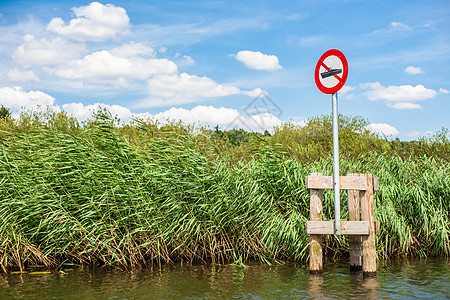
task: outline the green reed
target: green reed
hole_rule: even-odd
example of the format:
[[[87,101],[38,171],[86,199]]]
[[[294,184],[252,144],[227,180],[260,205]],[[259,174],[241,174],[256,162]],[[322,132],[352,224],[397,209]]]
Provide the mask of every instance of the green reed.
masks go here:
[[[330,154],[304,163],[280,144],[271,143],[270,138],[257,138],[237,149],[179,124],[160,126],[140,121],[128,126],[118,127],[112,118],[101,114],[82,125],[62,114],[47,117],[25,116],[19,121],[0,120],[0,264],[3,269],[43,264],[53,268],[66,261],[84,265],[110,265],[122,268],[173,261],[243,262],[254,259],[269,263],[279,260],[307,261],[308,255],[308,237],[305,232],[305,223],[309,218],[309,192],[305,188],[304,177],[314,172],[332,175],[332,158]],[[450,255],[449,230],[450,184],[450,163],[444,159],[424,156],[407,158],[395,153],[378,153],[373,151],[353,157],[344,153],[341,163],[341,173],[371,173],[380,178],[380,190],[375,193],[375,218],[381,222],[381,232],[377,244],[380,257],[394,255]],[[344,255],[348,249],[347,238],[330,236],[326,240],[325,250],[328,255]],[[327,190],[324,194],[324,218],[333,219],[333,194]],[[346,194],[342,193],[342,217],[347,216]]]

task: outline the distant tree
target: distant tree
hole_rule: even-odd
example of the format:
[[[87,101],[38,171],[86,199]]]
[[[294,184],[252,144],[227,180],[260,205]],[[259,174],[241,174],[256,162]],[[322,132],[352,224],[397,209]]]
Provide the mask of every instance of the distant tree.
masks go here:
[[[211,134],[211,139],[216,140],[222,140],[234,146],[238,146],[242,144],[245,144],[249,142],[254,138],[258,136],[264,136],[260,133],[256,132],[248,132],[241,128],[237,129],[233,129],[226,131],[220,130],[218,126],[215,126]],[[270,134],[267,131],[264,135]]]
[[[0,109],[0,118],[3,119],[9,118],[11,114],[10,109],[5,107],[2,105]]]

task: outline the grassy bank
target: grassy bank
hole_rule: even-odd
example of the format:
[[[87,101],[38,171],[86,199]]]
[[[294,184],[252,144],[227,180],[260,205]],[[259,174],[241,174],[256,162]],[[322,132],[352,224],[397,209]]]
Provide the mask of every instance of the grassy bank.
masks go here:
[[[37,264],[55,267],[65,261],[86,265],[115,265],[125,267],[140,265],[150,261],[163,262],[178,260],[223,262],[256,259],[264,261],[283,260],[307,261],[308,238],[304,231],[305,223],[309,216],[309,194],[304,185],[304,177],[314,171],[332,175],[332,163],[328,117],[312,118],[303,128],[289,124],[277,129],[272,136],[246,133],[233,134],[207,129],[197,130],[177,124],[162,126],[149,122],[139,121],[127,126],[117,127],[114,120],[102,114],[82,125],[63,114],[43,116],[23,116],[19,121],[0,119],[0,264],[3,269]],[[430,139],[409,143],[381,139],[365,129],[364,119],[341,117],[342,147],[341,173],[371,173],[380,178],[380,189],[375,195],[375,216],[382,224],[377,243],[379,256],[402,255],[450,255],[449,229],[450,183],[449,141],[447,137],[438,135]],[[345,237],[329,236],[326,241],[326,255],[343,256],[348,247]],[[332,190],[324,192],[324,218],[333,219]],[[342,217],[347,218],[346,194],[342,193]]]

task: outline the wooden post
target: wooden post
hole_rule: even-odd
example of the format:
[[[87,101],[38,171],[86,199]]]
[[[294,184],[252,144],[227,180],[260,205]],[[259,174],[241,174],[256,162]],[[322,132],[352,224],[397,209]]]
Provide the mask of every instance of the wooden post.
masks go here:
[[[311,274],[319,274],[322,272],[323,264],[322,238],[322,235],[310,235],[310,257],[309,261]],[[322,221],[323,209],[322,198],[323,200],[323,191],[318,189],[310,189],[310,221]],[[314,176],[323,175],[320,173],[313,173],[310,175]]]
[[[348,239],[349,241],[349,251],[350,271],[358,271],[362,270],[361,235],[349,235]],[[349,221],[360,221],[360,191],[356,190],[348,190],[348,209]],[[359,176],[359,174],[352,173],[354,174],[349,174],[346,176]]]
[[[361,200],[361,219],[364,221],[369,221],[369,235],[362,237],[363,255],[363,273],[364,277],[371,277],[376,276],[376,254],[375,233],[374,210],[374,200],[373,196],[374,184],[372,174],[364,174],[367,180],[367,189],[364,193],[364,195]]]

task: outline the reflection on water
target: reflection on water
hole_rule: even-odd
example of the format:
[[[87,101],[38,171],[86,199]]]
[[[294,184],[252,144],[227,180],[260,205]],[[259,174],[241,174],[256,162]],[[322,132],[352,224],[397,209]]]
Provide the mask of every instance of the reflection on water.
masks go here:
[[[351,273],[346,262],[332,264],[326,263],[322,275],[310,275],[306,266],[290,264],[272,266],[256,264],[251,264],[246,269],[228,265],[224,266],[214,265],[166,265],[162,270],[154,269],[137,270],[130,272],[99,270],[65,269],[66,274],[54,273],[45,275],[11,274],[0,276],[0,299],[67,299],[176,299],[180,298],[197,299],[220,299],[227,298],[250,299],[298,298],[341,299],[367,299],[420,297],[438,299],[450,298],[450,283],[449,278],[450,264],[448,259],[429,260],[425,261],[417,260],[392,261],[378,267],[377,277],[364,279],[361,273]]]

